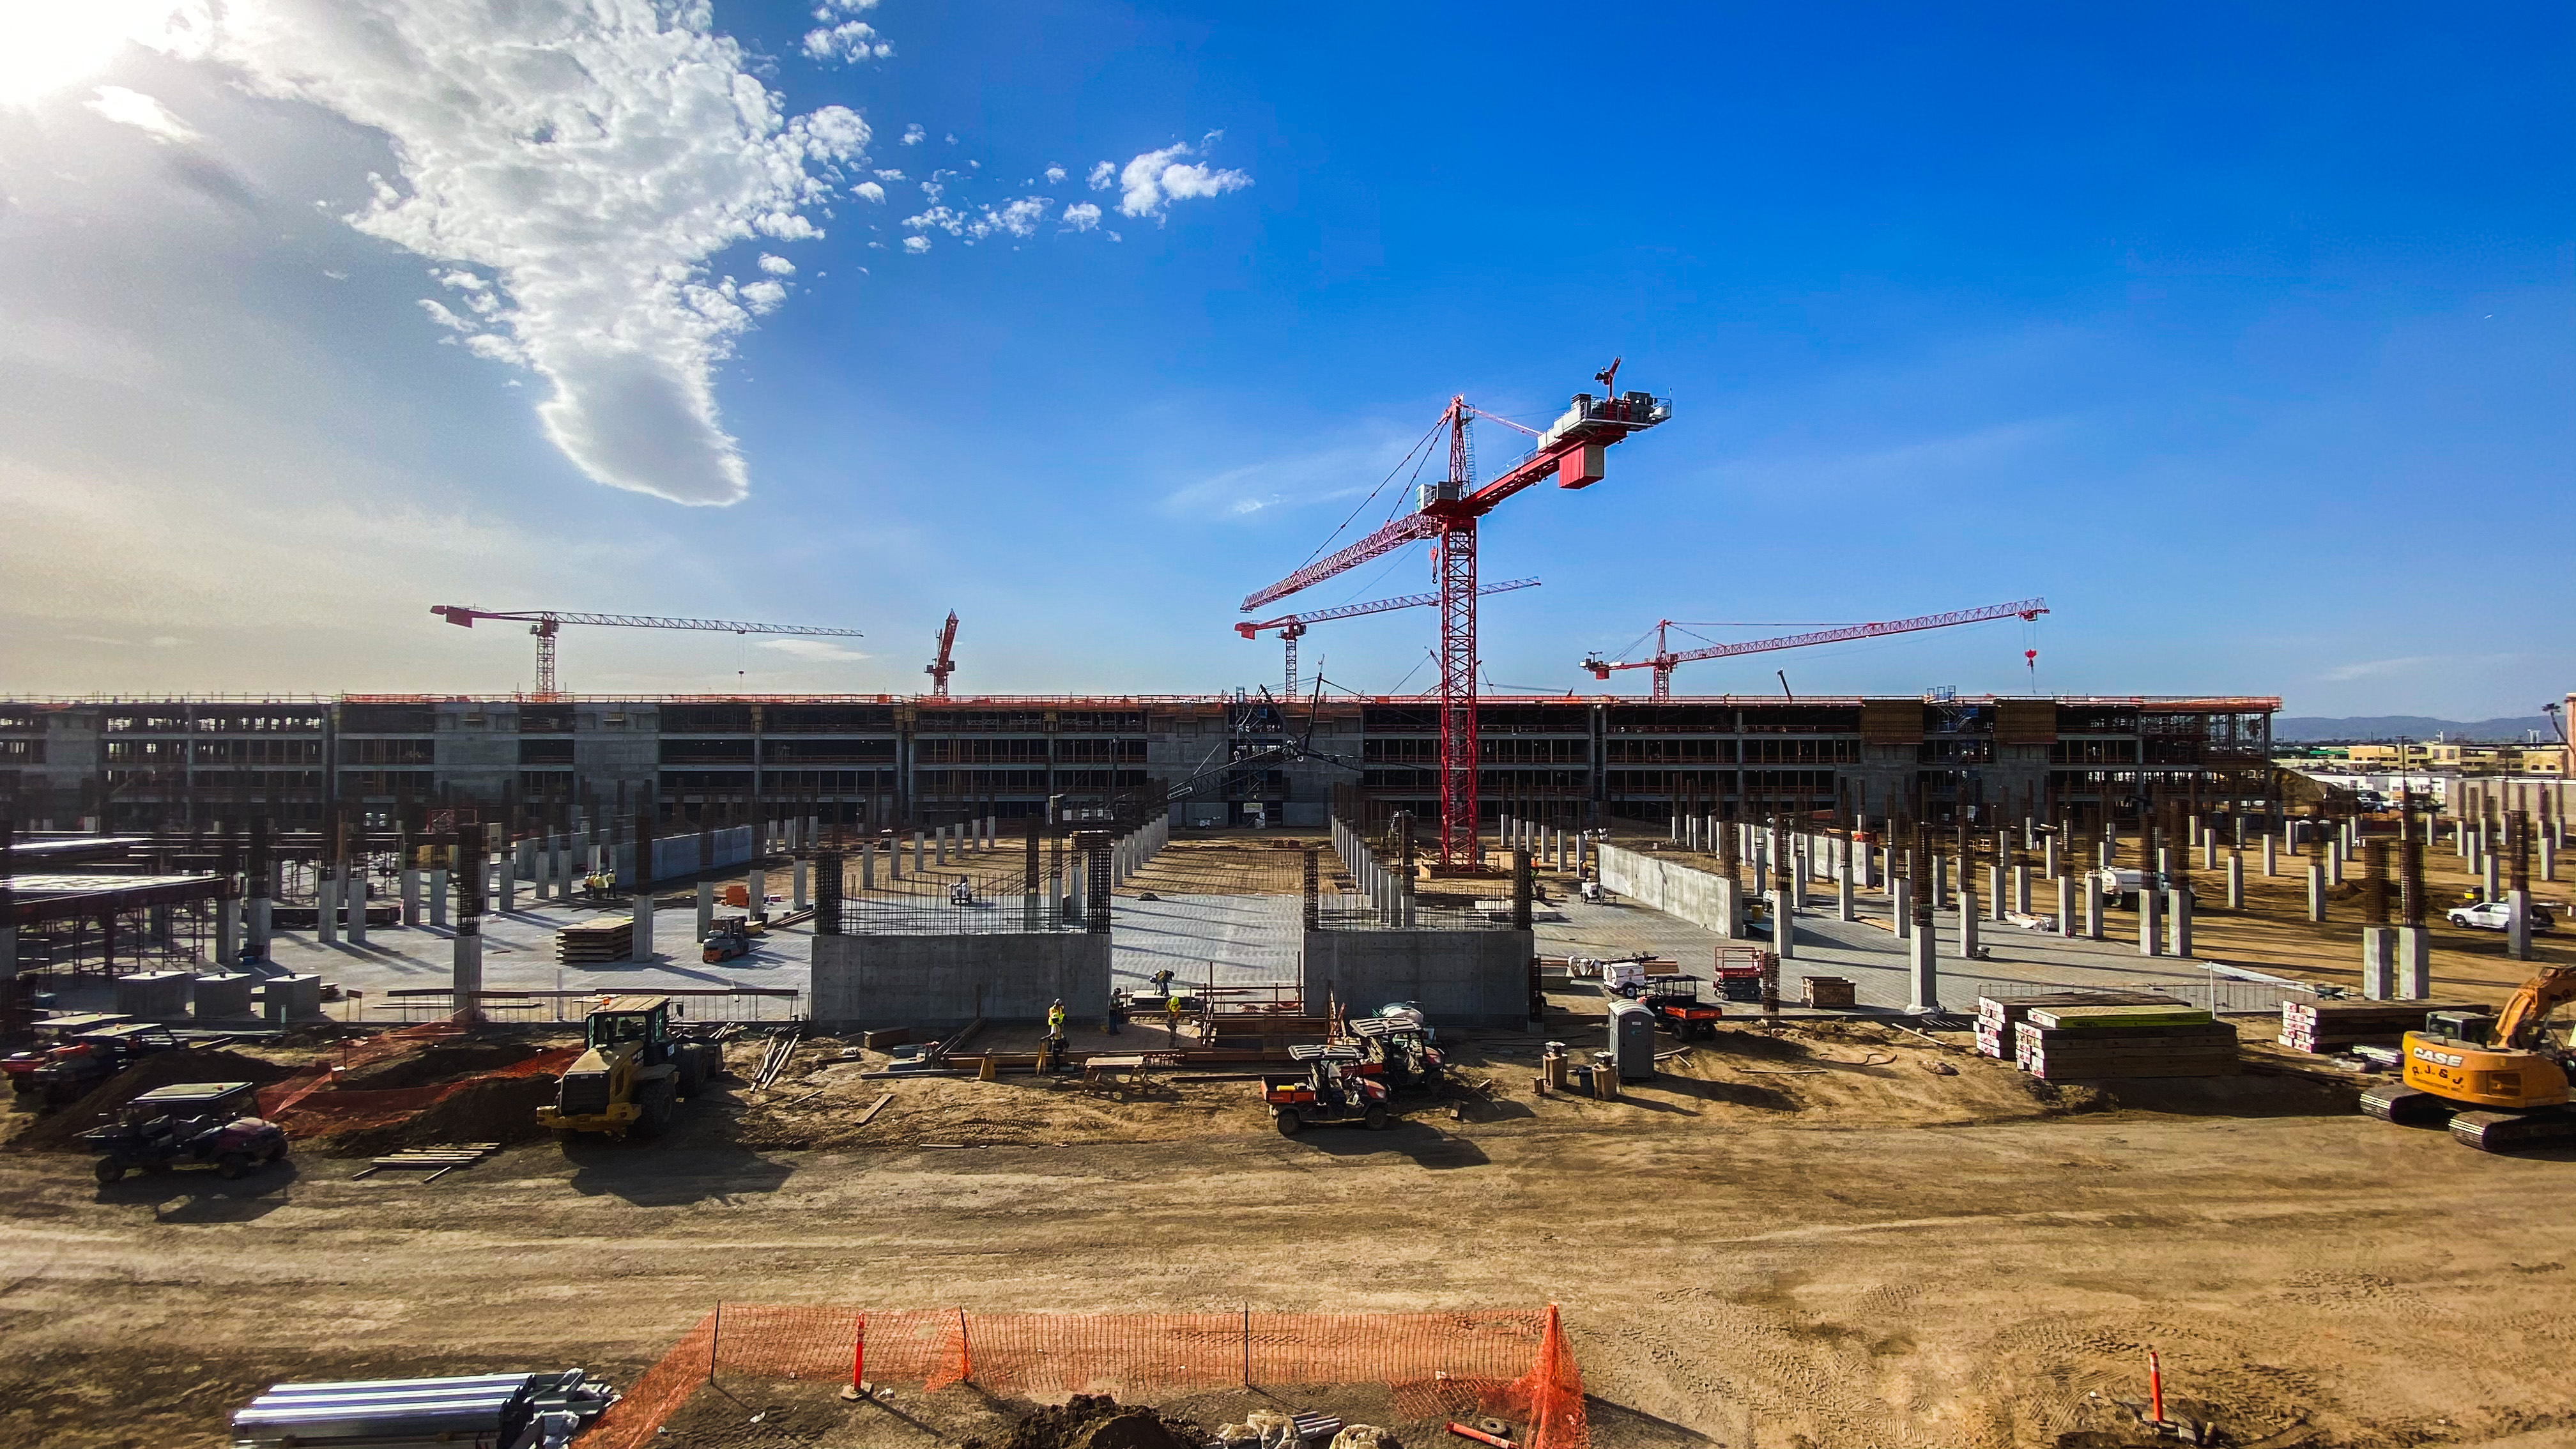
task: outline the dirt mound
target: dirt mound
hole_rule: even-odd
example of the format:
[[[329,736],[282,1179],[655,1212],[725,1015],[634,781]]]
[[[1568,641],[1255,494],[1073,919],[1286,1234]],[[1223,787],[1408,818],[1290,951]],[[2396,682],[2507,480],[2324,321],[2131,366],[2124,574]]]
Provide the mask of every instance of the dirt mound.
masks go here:
[[[514,1065],[536,1054],[537,1048],[518,1041],[459,1041],[439,1043],[378,1062],[350,1068],[339,1074],[338,1086],[352,1090],[378,1090],[433,1085]]]
[[[88,1146],[76,1140],[79,1133],[108,1123],[129,1100],[155,1088],[181,1083],[242,1081],[264,1086],[292,1074],[291,1068],[226,1050],[182,1049],[151,1053],[108,1080],[73,1105],[36,1121],[12,1139],[9,1146],[20,1151],[84,1152]]]
[[[537,1108],[553,1103],[557,1080],[546,1075],[499,1075],[461,1083],[409,1117],[336,1131],[324,1130],[310,1137],[309,1146],[328,1156],[369,1156],[403,1147],[475,1142],[520,1143],[547,1136],[536,1120]]]
[[[1205,1442],[1207,1435],[1190,1421],[1169,1418],[1150,1406],[1119,1406],[1111,1395],[1076,1395],[1063,1405],[1042,1407],[1022,1417],[1001,1449],[1185,1449]],[[967,1449],[980,1449],[980,1441],[969,1439]]]

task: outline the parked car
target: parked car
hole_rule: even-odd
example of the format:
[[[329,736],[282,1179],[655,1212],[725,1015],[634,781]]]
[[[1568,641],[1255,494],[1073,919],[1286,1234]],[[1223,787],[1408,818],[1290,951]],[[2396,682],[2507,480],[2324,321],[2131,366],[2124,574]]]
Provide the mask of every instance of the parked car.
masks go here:
[[[2482,903],[2451,909],[2446,918],[2454,925],[2469,928],[2505,932],[2511,927],[2511,905],[2504,901],[2488,901]],[[2554,918],[2546,907],[2535,904],[2529,907],[2531,930],[2548,931],[2554,929]]]

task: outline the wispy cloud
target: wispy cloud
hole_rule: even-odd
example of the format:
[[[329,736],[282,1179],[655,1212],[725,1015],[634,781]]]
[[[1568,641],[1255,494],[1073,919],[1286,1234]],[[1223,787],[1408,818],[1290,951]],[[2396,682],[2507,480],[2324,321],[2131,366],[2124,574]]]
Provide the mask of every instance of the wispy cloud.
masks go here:
[[[1199,154],[1223,136],[1221,132],[1209,132],[1196,147],[1185,143],[1139,154],[1120,167],[1109,161],[1096,163],[1087,180],[1094,190],[1109,190],[1114,184],[1121,192],[1120,211],[1129,217],[1161,219],[1172,201],[1213,197],[1252,186],[1253,178],[1242,170],[1219,168],[1180,159]]]
[[[1380,436],[1358,439],[1300,455],[1233,468],[1171,490],[1162,500],[1162,511],[1173,516],[1245,523],[1275,513],[1337,502],[1347,503],[1368,494],[1401,455],[1408,440],[1387,429]],[[1377,506],[1382,513],[1402,480],[1389,482]],[[1361,527],[1373,526],[1374,518],[1359,519]]]
[[[120,86],[98,87],[86,108],[111,121],[143,131],[161,141],[173,143],[189,143],[198,139],[198,133],[183,122],[154,97]]]
[[[760,646],[808,662],[856,662],[870,659],[871,655],[848,648],[830,639],[779,637],[760,640]]]

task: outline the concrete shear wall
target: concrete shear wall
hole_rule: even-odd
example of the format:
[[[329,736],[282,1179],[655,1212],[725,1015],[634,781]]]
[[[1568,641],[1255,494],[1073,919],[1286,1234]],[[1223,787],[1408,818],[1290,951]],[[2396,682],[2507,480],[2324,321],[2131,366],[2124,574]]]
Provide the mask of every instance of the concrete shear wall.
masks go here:
[[[1521,1025],[1529,1018],[1529,972],[1534,946],[1533,933],[1523,931],[1354,930],[1306,932],[1303,939],[1303,990],[1311,1011],[1330,994],[1354,1015],[1370,1014],[1389,1002],[1417,1002],[1437,1025]]]
[[[1052,1001],[1062,998],[1072,1019],[1094,1021],[1105,1019],[1110,995],[1110,938],[1106,934],[1065,932],[943,935],[827,935],[814,937],[811,982],[812,1015],[817,1022],[835,1026],[889,1027],[962,1023],[980,1016],[993,1021],[1043,1021]]]
[[[1740,918],[1738,884],[1728,878],[1644,852],[1602,844],[1598,850],[1600,882],[1610,892],[1732,939],[1737,934],[1736,923]]]

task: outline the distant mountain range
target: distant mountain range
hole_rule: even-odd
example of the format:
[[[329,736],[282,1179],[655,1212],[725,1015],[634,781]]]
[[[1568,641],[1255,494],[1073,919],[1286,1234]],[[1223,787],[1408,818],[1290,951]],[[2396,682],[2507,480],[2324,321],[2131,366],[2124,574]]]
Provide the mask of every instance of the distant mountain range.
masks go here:
[[[2558,737],[2548,716],[2535,716],[2459,721],[2417,716],[2324,717],[2275,717],[2272,736],[2279,741],[2388,741],[2402,736],[2417,741],[2431,740],[2438,735],[2453,740],[2520,743],[2534,730],[2542,741],[2554,741]]]

